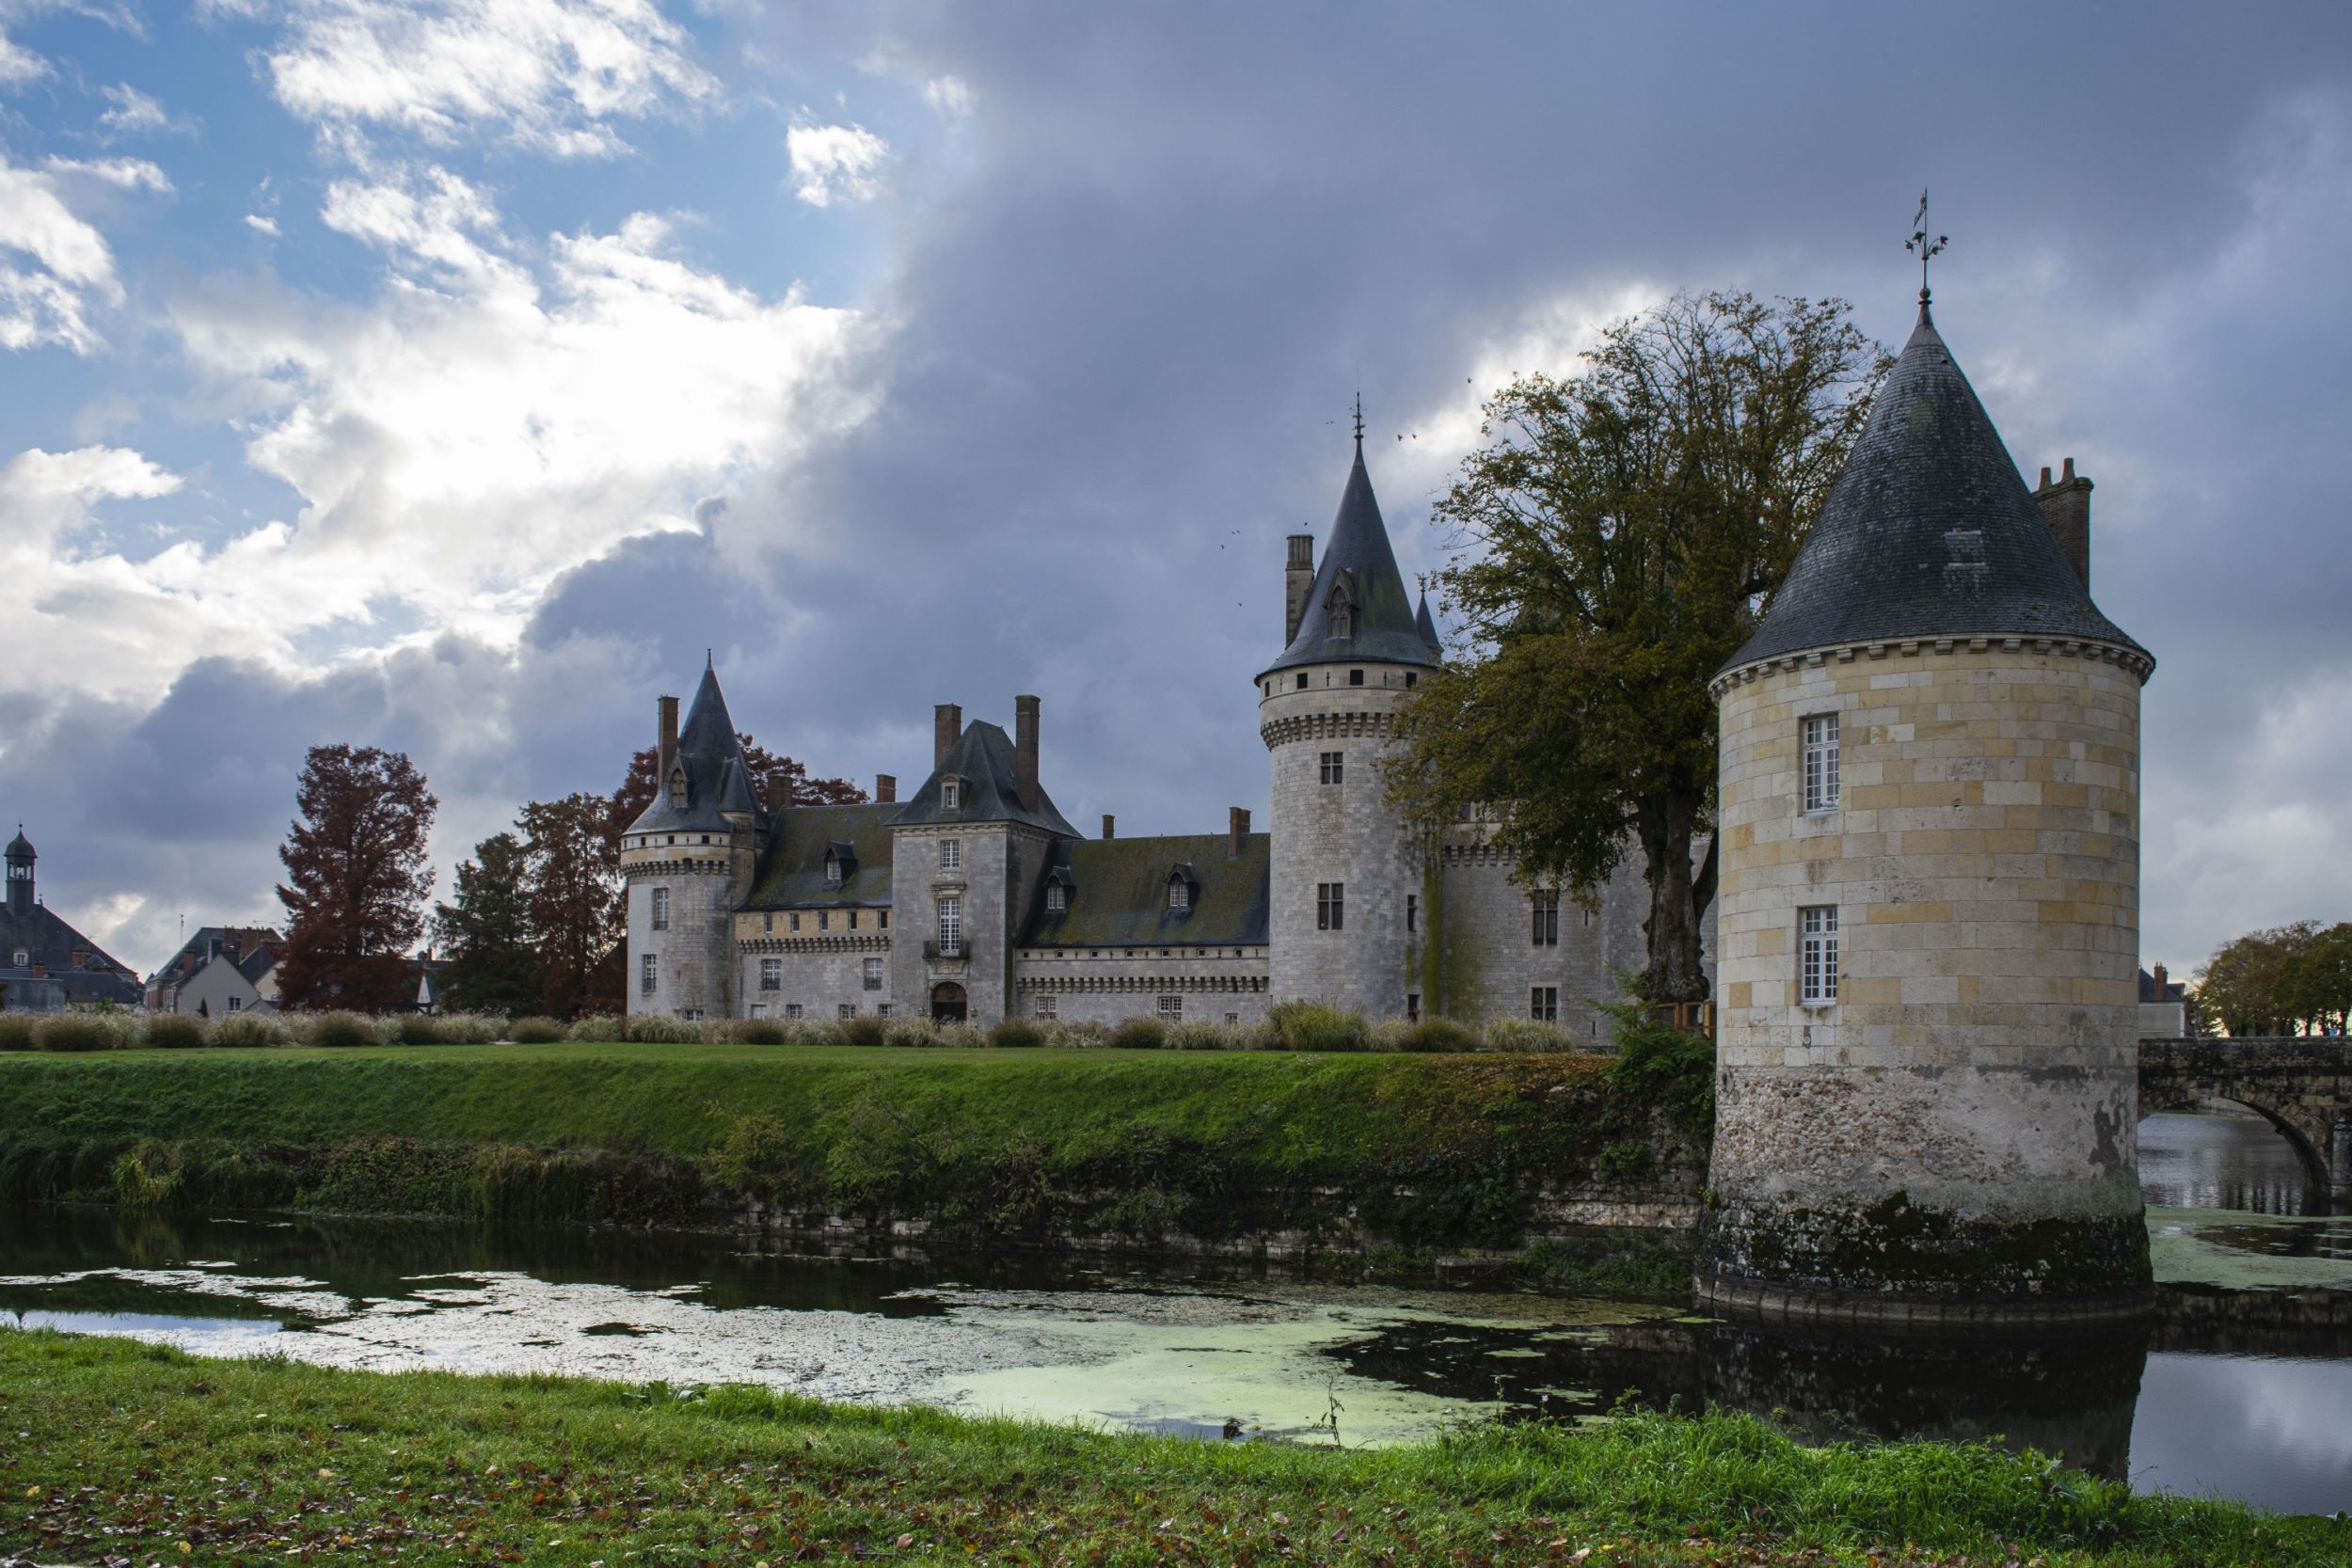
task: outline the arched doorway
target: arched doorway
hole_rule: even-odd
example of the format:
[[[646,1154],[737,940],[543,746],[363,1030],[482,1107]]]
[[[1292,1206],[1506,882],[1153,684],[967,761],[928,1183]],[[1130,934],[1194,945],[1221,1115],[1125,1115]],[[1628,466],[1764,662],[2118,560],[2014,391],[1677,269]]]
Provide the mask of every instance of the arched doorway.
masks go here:
[[[953,982],[941,982],[934,987],[931,993],[931,1017],[934,1022],[961,1022],[966,1020],[968,1007],[966,991],[961,984]]]

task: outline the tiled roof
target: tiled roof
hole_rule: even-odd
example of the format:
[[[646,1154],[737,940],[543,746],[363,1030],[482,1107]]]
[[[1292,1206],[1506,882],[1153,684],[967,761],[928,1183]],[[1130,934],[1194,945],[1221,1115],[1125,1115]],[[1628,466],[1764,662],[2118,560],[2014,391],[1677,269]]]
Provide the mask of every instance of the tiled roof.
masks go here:
[[[1425,667],[1435,663],[1434,636],[1425,634],[1396,562],[1366,468],[1360,438],[1335,520],[1292,641],[1267,671],[1322,662],[1404,663]],[[1329,626],[1332,590],[1344,580],[1352,610],[1349,635],[1334,636]]]
[[[965,730],[945,759],[891,820],[897,826],[1010,821],[1037,827],[1058,835],[1074,838],[1078,833],[1061,816],[1040,784],[1037,810],[1025,809],[1018,800],[1014,743],[998,725],[974,721]],[[956,775],[963,784],[959,806],[950,810],[943,804],[942,782],[946,775]]]
[[[1804,543],[1757,630],[1724,668],[1729,670],[1801,650],[1867,641],[1951,637],[2001,636],[2089,640],[2143,653],[2094,606],[2075,576],[1975,392],[1933,325],[1924,300],[1917,322]]]
[[[1270,842],[1267,834],[1243,835],[1239,859],[1229,860],[1227,834],[1065,841],[1055,847],[1053,865],[1064,874],[1069,891],[1065,911],[1048,911],[1041,888],[1018,944],[1024,947],[1209,946],[1263,945],[1269,940]],[[1168,881],[1180,868],[1193,879],[1189,911],[1181,913],[1168,909]]]
[[[770,841],[745,908],[757,909],[824,907],[890,907],[894,840],[887,825],[898,808],[892,802],[793,808],[771,814]],[[854,863],[839,886],[827,885],[823,876],[827,849],[845,844],[853,847]]]

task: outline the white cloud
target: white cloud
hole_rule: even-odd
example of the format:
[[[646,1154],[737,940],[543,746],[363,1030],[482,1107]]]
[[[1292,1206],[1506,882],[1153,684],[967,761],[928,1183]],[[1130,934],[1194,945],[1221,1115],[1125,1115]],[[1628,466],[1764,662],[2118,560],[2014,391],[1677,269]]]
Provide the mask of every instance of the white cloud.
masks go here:
[[[22,350],[46,343],[61,344],[78,354],[90,354],[102,341],[86,314],[92,301],[110,304],[122,298],[109,248],[96,229],[74,214],[60,196],[53,173],[19,167],[0,156],[0,347]],[[29,258],[29,266],[10,257]]]
[[[88,177],[126,190],[146,189],[167,195],[174,189],[172,182],[160,166],[149,160],[125,158],[92,160],[77,160],[53,157],[43,166],[52,172]]]
[[[245,224],[260,232],[272,237],[277,237],[279,233],[279,227],[274,218],[255,214],[246,214],[243,220]]]
[[[44,58],[9,39],[4,29],[0,29],[0,90],[10,90],[24,87],[48,74],[50,67]]]
[[[99,127],[111,137],[191,130],[192,126],[171,117],[159,100],[123,82],[102,89],[104,97],[114,105],[100,116]]]
[[[393,254],[414,256],[453,271],[485,277],[500,271],[506,263],[476,240],[498,241],[498,215],[489,198],[463,179],[443,168],[433,166],[401,171],[388,179],[336,181],[329,188],[321,218],[328,227]]]
[[[970,114],[974,104],[974,95],[968,84],[959,76],[948,74],[927,79],[922,86],[922,95],[927,104],[949,119],[962,119]]]
[[[862,201],[873,199],[882,189],[880,171],[891,153],[885,140],[857,125],[801,125],[790,127],[786,140],[796,182],[795,195],[812,206],[826,207],[834,200]]]
[[[406,131],[438,146],[474,135],[495,135],[558,156],[612,156],[628,149],[611,122],[714,101],[720,87],[686,55],[690,36],[648,0],[285,0],[279,4],[239,5],[237,11],[278,22],[282,35],[265,54],[274,93],[289,111],[342,136],[370,126]]]

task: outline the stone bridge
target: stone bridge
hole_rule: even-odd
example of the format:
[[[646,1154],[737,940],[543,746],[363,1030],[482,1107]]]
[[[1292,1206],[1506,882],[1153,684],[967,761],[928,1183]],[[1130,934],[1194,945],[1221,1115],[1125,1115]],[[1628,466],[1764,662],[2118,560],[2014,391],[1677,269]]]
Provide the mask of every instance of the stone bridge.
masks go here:
[[[2335,1210],[2352,1209],[2352,1038],[2341,1037],[2144,1039],[2139,1044],[2139,1110],[2142,1115],[2187,1107],[2202,1098],[2234,1101],[2262,1116],[2287,1137]]]

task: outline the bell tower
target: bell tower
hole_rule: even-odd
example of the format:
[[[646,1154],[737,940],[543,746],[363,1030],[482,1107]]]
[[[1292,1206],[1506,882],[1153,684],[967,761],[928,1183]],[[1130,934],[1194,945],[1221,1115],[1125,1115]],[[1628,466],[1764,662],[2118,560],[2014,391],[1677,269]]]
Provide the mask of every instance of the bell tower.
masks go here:
[[[36,886],[35,876],[36,850],[24,835],[21,822],[16,835],[8,845],[5,851],[8,909],[11,915],[20,919],[29,915],[35,904]]]

